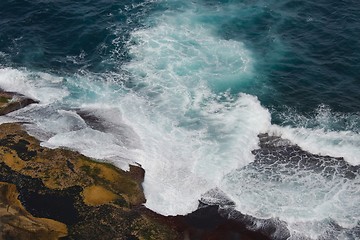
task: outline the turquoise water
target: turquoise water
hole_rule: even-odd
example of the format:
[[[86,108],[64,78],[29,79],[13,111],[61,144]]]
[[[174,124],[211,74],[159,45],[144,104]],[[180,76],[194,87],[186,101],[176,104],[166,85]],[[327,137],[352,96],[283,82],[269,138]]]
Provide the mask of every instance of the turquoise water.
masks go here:
[[[330,235],[339,239],[355,239],[343,234],[353,231],[356,240],[360,209],[350,203],[360,201],[359,175],[350,180],[339,179],[325,180],[314,171],[306,179],[298,175],[286,178],[285,185],[249,177],[246,168],[255,158],[251,151],[258,148],[258,134],[267,133],[283,137],[311,153],[343,158],[354,167],[360,163],[360,101],[359,94],[360,44],[360,5],[355,1],[243,1],[114,1],[110,0],[88,1],[12,1],[8,0],[0,2],[0,87],[6,90],[19,92],[39,100],[40,104],[26,108],[2,118],[1,122],[10,121],[28,121],[27,130],[42,140],[44,145],[50,147],[70,147],[92,157],[113,163],[125,169],[129,163],[139,162],[146,171],[144,187],[148,207],[165,215],[185,214],[196,209],[198,200],[210,189],[220,189],[237,204],[237,210],[261,219],[273,217],[285,221],[294,239],[304,236],[325,239],[334,222],[344,229]],[[304,196],[317,196],[308,205],[294,200],[284,201],[276,196],[292,199],[289,195]],[[96,117],[101,124],[88,123],[83,113]],[[261,193],[242,190],[247,186],[263,189]],[[270,170],[269,174],[280,174],[277,170]],[[260,208],[252,203],[262,203]],[[335,208],[334,214],[327,214]],[[316,181],[322,183],[314,187]]]

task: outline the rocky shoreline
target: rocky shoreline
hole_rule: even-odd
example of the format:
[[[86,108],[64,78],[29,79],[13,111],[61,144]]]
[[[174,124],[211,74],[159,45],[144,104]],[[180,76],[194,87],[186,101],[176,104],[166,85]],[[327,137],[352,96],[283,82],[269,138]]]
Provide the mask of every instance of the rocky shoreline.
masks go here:
[[[33,103],[38,103],[38,101],[28,98],[20,94],[14,93],[15,92],[10,92],[2,91],[0,88],[0,116],[5,115],[9,113],[17,110]]]
[[[247,225],[239,221],[232,220],[221,214],[217,205],[211,206],[200,204],[198,210],[185,216],[176,216],[168,217],[160,215],[144,207],[145,199],[142,189],[142,184],[145,172],[140,166],[131,166],[128,172],[124,171],[106,163],[97,162],[76,152],[65,149],[51,149],[40,146],[40,142],[32,136],[28,135],[19,123],[5,123],[0,126],[0,239],[140,239],[261,239],[269,239],[262,232],[248,230]],[[37,102],[18,94],[6,92],[0,92],[0,116]]]

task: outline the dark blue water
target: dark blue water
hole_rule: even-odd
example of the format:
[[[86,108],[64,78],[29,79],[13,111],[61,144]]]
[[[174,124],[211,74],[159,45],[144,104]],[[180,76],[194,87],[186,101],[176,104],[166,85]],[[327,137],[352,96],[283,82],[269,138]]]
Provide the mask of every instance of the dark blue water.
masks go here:
[[[245,43],[258,61],[255,78],[261,79],[262,84],[234,90],[258,95],[263,104],[280,109],[284,106],[292,106],[303,112],[311,112],[321,104],[325,104],[335,111],[346,112],[359,112],[359,102],[360,82],[358,78],[360,71],[360,29],[359,18],[360,4],[356,1],[330,1],[324,0],[315,2],[311,1],[205,1],[199,3],[215,8],[220,8],[235,4],[237,9],[229,16],[214,23],[216,32],[222,39],[231,39]],[[130,60],[126,46],[129,39],[129,33],[136,28],[143,27],[144,20],[151,11],[162,11],[167,8],[187,8],[171,3],[163,5],[155,2],[131,1],[4,1],[0,3],[1,15],[0,50],[3,54],[1,64],[7,66],[25,67],[47,71],[66,72],[74,72],[83,69],[97,72],[112,71],[117,68],[119,63]],[[260,92],[259,88],[271,88],[271,94]],[[81,56],[75,64],[72,57]],[[116,42],[116,55],[114,42]]]
[[[256,58],[263,59],[257,70],[263,73],[259,76],[266,77],[275,91],[272,97],[264,96],[264,101],[269,104],[277,106],[286,105],[293,106],[302,111],[311,111],[319,105],[324,104],[329,106],[336,111],[347,112],[359,112],[359,104],[357,97],[360,89],[359,72],[360,52],[359,45],[360,33],[359,16],[360,4],[356,1],[268,1],[264,3],[257,1],[259,4],[244,4],[245,17],[240,12],[239,17],[232,19],[223,25],[218,31],[223,37],[243,41],[256,53]]]
[[[253,180],[245,179],[237,171],[254,160],[251,150],[257,147],[257,134],[266,132],[286,138],[309,152],[343,158],[351,164],[358,166],[360,150],[360,3],[353,0],[337,1],[333,0],[307,1],[284,0],[202,1],[83,0],[79,1],[61,0],[57,1],[39,0],[5,0],[0,2],[0,88],[19,92],[39,100],[41,104],[10,115],[13,119],[31,122],[27,129],[49,146],[71,147],[97,159],[108,159],[122,168],[130,162],[141,162],[147,173],[144,184],[147,206],[163,214],[184,214],[194,209],[201,194],[210,188],[219,187],[236,202],[239,210],[260,218],[276,217],[288,222],[294,234],[312,226],[307,236],[315,239],[323,234],[332,220],[344,228],[352,229],[360,217],[360,209],[350,203],[360,200],[357,184],[360,179],[324,181],[314,172],[299,188],[299,199],[307,190],[314,199],[314,205],[304,206],[295,199],[287,202],[271,196],[271,192],[258,195],[241,195],[236,192],[236,186],[246,181],[250,184],[265,184],[263,189],[275,186]],[[95,116],[105,125],[101,130],[92,128],[80,117],[79,109]],[[251,204],[266,198],[263,208],[259,209]],[[281,186],[278,195],[289,196],[289,192]],[[298,180],[297,176],[289,179],[291,187]],[[314,186],[313,181],[320,181],[322,186]],[[339,229],[338,239],[345,239]],[[334,208],[338,209],[334,214],[327,214]],[[341,186],[335,192],[332,186]]]
[[[21,66],[48,71],[73,72],[80,68],[98,72],[114,70],[114,61],[109,60],[114,53],[114,42],[120,44],[119,51],[116,56],[117,63],[129,59],[125,46],[129,38],[129,32],[141,24],[141,20],[151,8],[145,6],[150,5],[141,1],[99,1],[24,1],[2,1],[0,6],[1,10],[1,50],[6,56],[2,64],[13,66]],[[70,56],[83,56],[75,65]],[[114,32],[118,31],[122,39],[117,39]]]

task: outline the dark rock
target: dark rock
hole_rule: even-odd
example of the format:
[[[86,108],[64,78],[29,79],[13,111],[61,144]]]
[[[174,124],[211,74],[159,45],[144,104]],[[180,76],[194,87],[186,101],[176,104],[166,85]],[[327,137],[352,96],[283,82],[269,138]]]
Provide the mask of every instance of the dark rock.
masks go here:
[[[20,109],[26,107],[26,106],[34,103],[38,103],[38,101],[28,98],[23,95],[17,93],[9,92],[5,92],[0,89],[0,116],[5,115],[9,113]]]
[[[303,150],[298,146],[290,143],[288,140],[285,140],[277,136],[270,136],[266,134],[259,135],[260,142],[259,144],[260,148],[252,151],[255,156],[255,161],[247,166],[247,167],[256,169],[261,172],[268,168],[273,172],[282,171],[282,174],[287,174],[291,175],[293,171],[307,171],[323,175],[331,179],[334,175],[349,179],[353,179],[360,174],[360,165],[354,166],[347,163],[343,158],[319,155],[310,153]]]
[[[255,231],[248,228],[247,223],[238,219],[233,219],[224,213],[219,206],[215,205],[203,205],[202,207],[191,213],[184,216],[171,216],[165,217],[157,214],[146,208],[142,208],[142,211],[165,224],[175,226],[178,232],[182,233],[182,239],[199,240],[270,240],[269,237],[259,231]]]
[[[0,239],[15,239],[19,240],[38,239],[43,239],[54,240],[67,235],[68,231],[66,225],[49,219],[41,218],[37,218],[33,216],[28,212],[26,210],[17,198],[19,194],[15,185],[7,183],[0,182]]]

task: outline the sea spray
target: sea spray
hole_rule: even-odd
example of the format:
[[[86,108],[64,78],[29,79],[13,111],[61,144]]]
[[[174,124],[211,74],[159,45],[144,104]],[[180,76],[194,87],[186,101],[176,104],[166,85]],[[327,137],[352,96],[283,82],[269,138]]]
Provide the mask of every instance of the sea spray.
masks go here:
[[[1,22],[0,49],[0,87],[10,91],[16,91],[41,102],[1,117],[0,122],[17,121],[26,122],[25,128],[46,146],[72,148],[90,156],[126,169],[129,163],[140,163],[146,171],[144,187],[148,207],[167,215],[185,214],[197,208],[198,201],[204,193],[217,189],[230,198],[238,211],[260,218],[271,218],[285,223],[291,232],[291,238],[358,239],[358,208],[354,203],[358,202],[359,124],[358,80],[360,56],[359,43],[358,4],[351,2],[322,1],[318,2],[264,1],[127,1],[107,3],[90,0],[85,7],[75,2],[62,3],[38,1],[26,2],[1,2],[1,15],[5,20]],[[265,132],[272,139],[277,139],[275,148],[269,150],[259,139]],[[267,220],[260,219],[255,223],[260,230]]]

